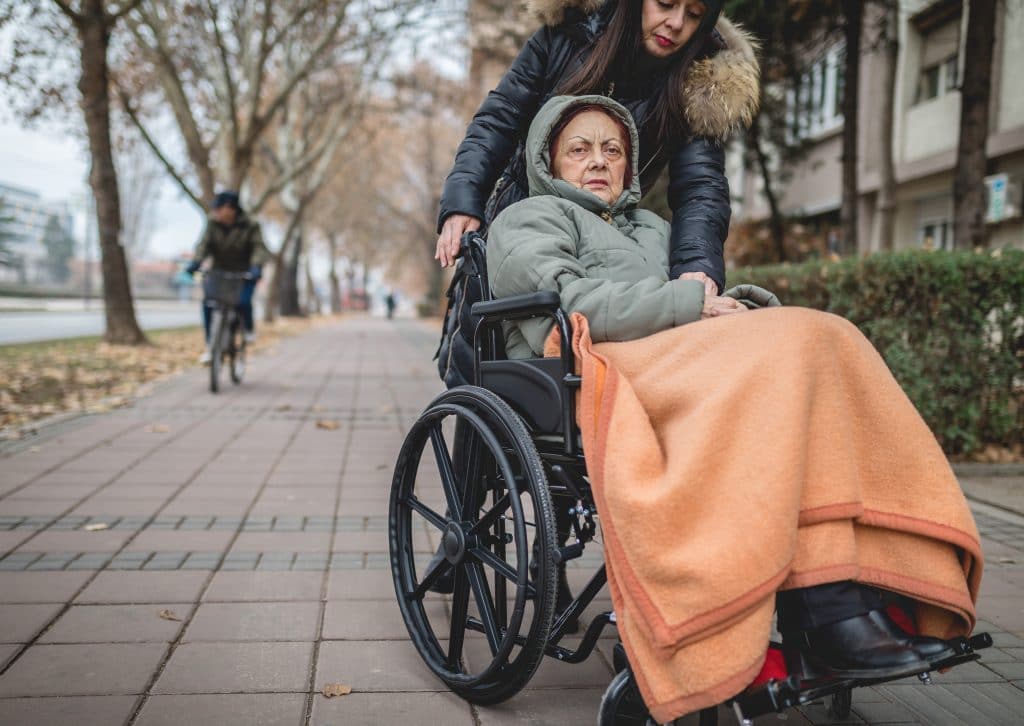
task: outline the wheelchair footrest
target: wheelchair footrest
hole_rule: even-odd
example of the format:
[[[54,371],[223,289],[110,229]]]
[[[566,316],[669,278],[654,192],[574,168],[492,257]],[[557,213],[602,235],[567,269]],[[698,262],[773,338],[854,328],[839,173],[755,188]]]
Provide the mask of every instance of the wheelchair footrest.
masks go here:
[[[826,675],[808,673],[802,669],[805,659],[801,658],[799,652],[783,648],[780,644],[772,643],[769,654],[769,661],[784,661],[788,674],[784,676],[777,666],[770,679],[755,682],[748,690],[731,701],[747,719],[751,719],[797,705],[802,705],[855,688],[876,685],[897,679],[859,679],[830,677]],[[943,671],[981,658],[977,651],[991,646],[993,642],[989,633],[980,633],[970,637],[957,637],[946,641],[955,654],[951,657],[931,663],[931,670],[918,675],[922,682],[931,683],[928,674],[932,671]],[[771,658],[773,649],[776,657]]]

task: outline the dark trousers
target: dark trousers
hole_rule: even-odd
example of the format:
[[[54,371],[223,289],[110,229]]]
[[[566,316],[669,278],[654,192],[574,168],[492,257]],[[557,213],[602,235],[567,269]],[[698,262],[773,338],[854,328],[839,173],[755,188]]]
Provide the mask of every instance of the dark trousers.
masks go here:
[[[847,580],[810,587],[777,592],[778,629],[782,634],[808,630],[867,613],[872,610],[883,608],[884,604],[880,592],[876,589]]]

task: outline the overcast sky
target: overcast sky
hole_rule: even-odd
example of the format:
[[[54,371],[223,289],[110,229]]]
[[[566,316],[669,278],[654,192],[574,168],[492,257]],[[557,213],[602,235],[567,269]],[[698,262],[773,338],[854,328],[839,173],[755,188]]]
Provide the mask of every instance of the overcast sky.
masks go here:
[[[38,125],[29,130],[23,129],[6,114],[0,116],[0,181],[38,192],[48,201],[70,201],[76,217],[76,236],[81,244],[84,236],[83,202],[87,191],[88,157],[84,139],[57,125]],[[202,218],[192,203],[181,195],[171,183],[164,183],[160,192],[152,238],[147,256],[153,258],[172,257],[192,249],[201,231]]]

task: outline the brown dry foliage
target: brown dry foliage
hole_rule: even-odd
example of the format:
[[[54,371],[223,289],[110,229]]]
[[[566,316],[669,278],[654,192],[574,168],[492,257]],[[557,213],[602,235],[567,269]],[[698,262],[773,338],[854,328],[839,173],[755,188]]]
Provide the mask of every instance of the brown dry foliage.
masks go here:
[[[201,333],[195,328],[159,332],[151,335],[152,345],[126,346],[111,345],[92,338],[0,347],[0,439],[20,439],[32,423],[57,414],[73,412],[100,413],[128,405],[144,385],[179,373],[196,365],[203,346]],[[253,350],[255,354],[272,347],[282,336],[298,334],[314,323],[304,320],[284,320],[269,326],[260,326],[260,336]]]

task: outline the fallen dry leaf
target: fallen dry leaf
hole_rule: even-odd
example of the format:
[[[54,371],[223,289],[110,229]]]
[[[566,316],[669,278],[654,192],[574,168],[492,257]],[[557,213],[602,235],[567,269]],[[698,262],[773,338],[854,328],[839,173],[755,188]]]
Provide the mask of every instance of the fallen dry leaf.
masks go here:
[[[333,431],[338,429],[340,425],[337,420],[332,420],[322,419],[316,421],[316,427],[320,429],[329,430]]]
[[[277,406],[275,410],[279,412],[283,412],[288,411],[292,409],[292,406],[288,404],[285,404]]]
[[[334,683],[335,684],[326,684],[322,691],[323,697],[330,698],[348,695],[352,693],[352,687],[347,685]]]
[[[167,609],[159,610],[159,617],[166,620],[172,621],[181,622],[182,619],[175,614],[172,610]]]
[[[145,430],[150,433],[166,433],[170,432],[170,427],[166,425],[162,424],[155,424],[148,426]]]
[[[85,526],[85,530],[90,532],[101,531],[109,529],[109,523],[93,523]]]

